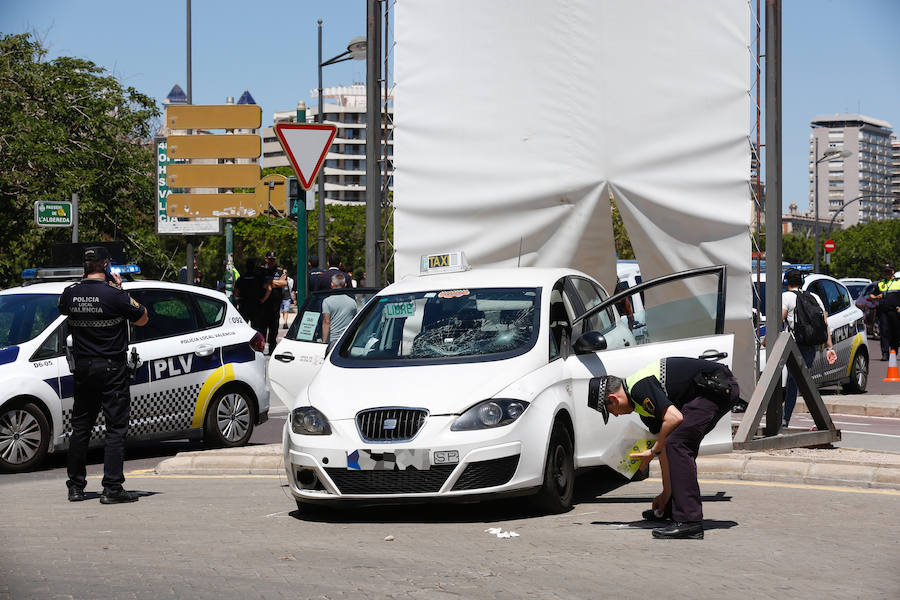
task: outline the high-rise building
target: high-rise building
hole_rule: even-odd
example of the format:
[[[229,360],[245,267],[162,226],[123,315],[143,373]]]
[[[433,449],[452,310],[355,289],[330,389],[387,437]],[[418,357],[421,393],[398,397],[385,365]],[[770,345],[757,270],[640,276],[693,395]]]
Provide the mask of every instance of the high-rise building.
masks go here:
[[[900,139],[895,132],[891,136],[891,194],[894,202],[900,205]]]
[[[332,145],[327,154],[323,168],[325,180],[325,198],[327,203],[364,203],[366,198],[366,85],[356,84],[351,86],[342,86],[323,88],[325,124],[334,124],[338,129]],[[289,162],[275,134],[273,126],[263,129],[263,167],[289,166]],[[392,127],[389,123],[382,131],[382,139],[387,141],[388,175],[392,175],[393,138]],[[296,122],[296,111],[275,111],[274,123]],[[307,123],[317,122],[319,106],[307,109],[306,118]],[[380,147],[378,151],[379,161],[384,151]],[[316,96],[319,90],[312,90],[311,95]],[[317,192],[318,187],[314,186],[311,192]],[[387,112],[392,113],[390,106]]]
[[[892,126],[888,122],[858,114],[837,114],[830,116],[817,116],[811,122],[811,131],[809,149],[809,164],[810,206],[814,212],[816,169],[818,169],[818,204],[820,221],[830,221],[833,216],[840,211],[835,222],[846,228],[855,224],[893,218],[891,197],[891,141]],[[829,150],[850,151],[846,157],[821,160]]]

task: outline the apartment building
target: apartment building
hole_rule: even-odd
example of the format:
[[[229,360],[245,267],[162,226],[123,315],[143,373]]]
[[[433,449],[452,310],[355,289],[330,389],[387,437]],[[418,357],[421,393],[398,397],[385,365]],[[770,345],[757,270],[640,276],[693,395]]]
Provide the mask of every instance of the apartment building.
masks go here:
[[[325,198],[327,203],[364,203],[366,194],[366,88],[362,83],[353,85],[323,88],[324,108],[324,123],[337,126],[337,134],[327,155],[323,168],[325,180]],[[263,167],[289,166],[289,162],[275,134],[273,127],[265,127],[263,131]],[[387,142],[388,176],[392,174],[393,139],[392,127],[389,123],[383,128],[382,137]],[[296,110],[274,112],[274,123],[296,122]],[[319,105],[306,110],[306,122],[317,122]],[[315,99],[319,90],[312,90],[311,94]],[[379,148],[378,157],[383,156],[383,148]],[[318,187],[314,186],[312,192],[317,193]],[[388,113],[393,113],[389,106]]]
[[[836,226],[848,227],[860,223],[893,218],[891,195],[891,142],[892,126],[889,122],[857,114],[819,115],[812,120],[809,150],[809,200],[812,214],[816,197],[815,182],[818,181],[818,208],[820,221],[829,221],[836,214]],[[824,159],[828,150],[847,151],[849,156]]]

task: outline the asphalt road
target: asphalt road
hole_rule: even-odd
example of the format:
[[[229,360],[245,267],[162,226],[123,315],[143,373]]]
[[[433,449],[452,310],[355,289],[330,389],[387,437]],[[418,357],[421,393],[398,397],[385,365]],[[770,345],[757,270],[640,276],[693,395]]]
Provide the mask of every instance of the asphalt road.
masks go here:
[[[69,503],[57,481],[5,479],[0,487],[4,517],[0,523],[0,598],[320,598],[510,598],[570,599],[591,598],[864,598],[896,599],[899,586],[900,492],[731,481],[703,481],[706,536],[705,540],[654,540],[640,514],[660,488],[657,480],[620,486],[595,478],[591,490],[583,489],[572,512],[554,516],[535,515],[522,500],[446,505],[360,509],[309,515],[297,511],[280,477],[184,477],[132,476],[128,481],[145,495],[134,505],[101,506],[93,493],[86,503]],[[100,481],[91,478],[88,490],[96,490]]]

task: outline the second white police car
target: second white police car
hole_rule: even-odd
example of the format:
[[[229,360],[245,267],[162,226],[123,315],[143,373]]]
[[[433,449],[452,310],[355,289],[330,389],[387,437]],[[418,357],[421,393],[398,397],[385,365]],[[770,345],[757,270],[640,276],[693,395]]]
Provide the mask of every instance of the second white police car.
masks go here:
[[[284,461],[291,489],[299,507],[340,502],[474,500],[485,494],[533,494],[544,511],[559,512],[571,506],[576,469],[605,465],[619,470],[632,444],[650,435],[634,415],[604,424],[602,415],[587,406],[589,379],[608,373],[627,376],[651,361],[667,356],[731,357],[734,336],[724,333],[724,266],[699,269],[646,282],[611,298],[598,282],[576,270],[534,268],[466,270],[462,253],[423,257],[423,274],[389,285],[365,305],[328,355],[308,386],[294,399],[284,433]],[[614,306],[628,294],[644,295],[646,333],[639,343]],[[704,441],[704,453],[731,451],[730,422],[726,416]]]
[[[148,309],[149,321],[145,326],[131,328],[129,350],[135,350],[142,363],[131,381],[131,410],[128,440],[200,438],[219,446],[246,445],[255,425],[267,420],[269,397],[265,379],[264,340],[245,321],[221,293],[203,288],[155,281],[124,282],[123,288]],[[25,471],[37,467],[49,452],[65,451],[70,436],[74,383],[66,357],[67,322],[57,309],[57,297],[72,281],[38,283],[0,291],[0,471]],[[102,444],[104,430],[102,414],[92,434],[92,445]]]

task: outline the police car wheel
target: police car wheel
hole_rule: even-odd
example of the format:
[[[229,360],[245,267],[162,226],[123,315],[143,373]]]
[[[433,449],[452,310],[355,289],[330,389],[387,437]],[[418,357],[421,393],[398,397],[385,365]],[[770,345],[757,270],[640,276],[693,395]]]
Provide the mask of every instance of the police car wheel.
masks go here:
[[[851,369],[850,381],[842,385],[842,390],[846,393],[854,393],[858,394],[866,392],[868,372],[868,358],[863,352],[858,351],[854,357]]]
[[[11,472],[23,472],[34,468],[42,462],[48,451],[50,433],[50,429],[44,413],[34,403],[21,402],[8,404],[0,412],[0,470]]]
[[[245,445],[252,434],[255,421],[253,403],[246,393],[240,390],[232,388],[218,392],[212,401],[207,412],[205,432],[206,441],[217,446],[230,447],[236,447]]]
[[[566,427],[560,422],[556,422],[551,433],[544,471],[544,481],[534,500],[538,508],[547,513],[560,513],[568,511],[572,506],[575,478],[573,443]]]

